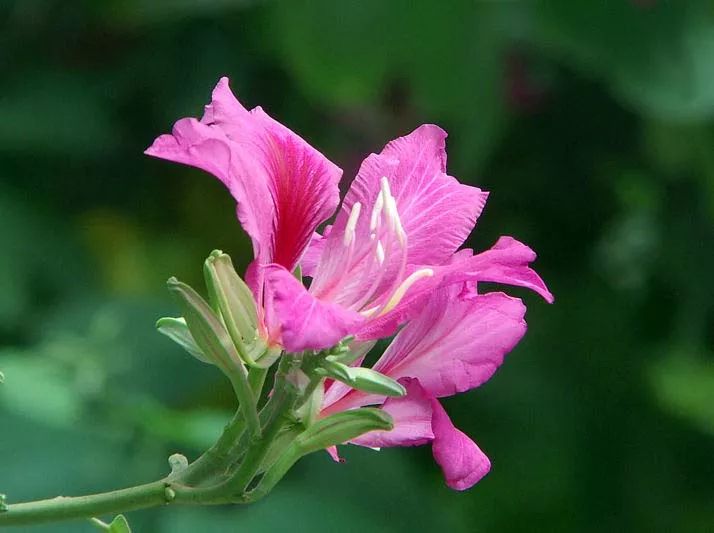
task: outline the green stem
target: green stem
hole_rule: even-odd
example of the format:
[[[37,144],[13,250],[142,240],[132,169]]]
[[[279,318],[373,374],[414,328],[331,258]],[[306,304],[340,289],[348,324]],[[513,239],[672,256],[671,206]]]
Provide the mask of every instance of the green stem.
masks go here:
[[[297,389],[286,379],[292,368],[299,368],[301,361],[300,357],[296,355],[285,355],[281,360],[275,376],[275,385],[272,396],[261,412],[260,417],[264,423],[261,437],[250,443],[246,442],[246,434],[243,434],[238,444],[229,455],[236,458],[236,453],[248,446],[248,450],[238,466],[223,483],[209,487],[196,489],[200,498],[214,501],[218,499],[227,499],[224,501],[242,501],[244,492],[258,472],[276,437],[288,420],[285,415],[293,407],[297,394]]]
[[[0,513],[0,527],[6,526],[25,525],[84,518],[90,518],[97,515],[112,514],[167,504],[173,502],[176,494],[164,480],[139,486],[97,494],[73,497],[58,497],[44,500],[8,505],[6,511]]]

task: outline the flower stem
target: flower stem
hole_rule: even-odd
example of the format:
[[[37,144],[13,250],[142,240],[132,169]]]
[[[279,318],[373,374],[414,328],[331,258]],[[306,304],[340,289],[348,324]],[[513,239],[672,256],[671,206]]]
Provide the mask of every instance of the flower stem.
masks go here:
[[[165,480],[155,482],[124,489],[91,495],[72,497],[66,497],[62,496],[50,499],[8,505],[6,511],[0,513],[0,526],[23,525],[93,517],[98,515],[111,514],[168,504],[176,499],[176,493]]]

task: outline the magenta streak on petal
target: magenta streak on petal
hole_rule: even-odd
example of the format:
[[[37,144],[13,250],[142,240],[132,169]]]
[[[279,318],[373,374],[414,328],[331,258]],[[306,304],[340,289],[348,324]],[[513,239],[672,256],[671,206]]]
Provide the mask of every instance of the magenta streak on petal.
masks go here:
[[[213,91],[212,100],[200,122],[194,119],[182,119],[177,122],[171,135],[161,135],[146,152],[150,155],[200,168],[216,176],[227,186],[238,203],[238,218],[253,242],[255,256],[262,264],[276,262],[292,270],[300,259],[318,225],[331,215],[339,202],[338,182],[342,171],[301,138],[257,108],[249,112],[235,99],[228,86],[228,79],[223,77]]]

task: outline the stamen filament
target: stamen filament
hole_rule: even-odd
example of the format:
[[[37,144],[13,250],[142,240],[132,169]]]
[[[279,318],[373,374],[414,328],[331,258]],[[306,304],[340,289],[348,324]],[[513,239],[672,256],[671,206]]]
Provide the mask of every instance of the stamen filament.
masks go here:
[[[379,313],[380,316],[390,311],[396,307],[409,289],[414,283],[421,279],[434,276],[433,270],[429,268],[424,268],[414,272],[403,281],[388,300]]]

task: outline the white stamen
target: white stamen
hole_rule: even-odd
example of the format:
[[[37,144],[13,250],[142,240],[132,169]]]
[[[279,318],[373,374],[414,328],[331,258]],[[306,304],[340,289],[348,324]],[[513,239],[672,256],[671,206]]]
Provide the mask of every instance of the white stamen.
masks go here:
[[[349,217],[345,227],[343,241],[344,246],[348,246],[354,241],[355,235],[355,230],[358,219],[360,214],[361,208],[361,202],[355,202],[351,209]]]
[[[384,249],[382,244],[381,241],[378,241],[377,246],[375,252],[377,260],[381,266],[384,263],[385,255]]]
[[[375,231],[377,227],[378,221],[381,214],[384,203],[384,197],[381,191],[380,191],[375,202],[371,215],[370,222],[370,231]]]
[[[392,196],[387,176],[383,176],[380,181],[381,188],[381,192],[384,196],[385,200],[390,197]]]
[[[409,289],[414,283],[423,278],[432,277],[434,274],[433,270],[429,268],[424,268],[414,272],[404,280],[394,292],[382,309],[378,315],[382,315],[390,311],[399,304],[399,303]]]
[[[404,247],[406,242],[406,235],[402,225],[401,220],[399,215],[394,197],[390,197],[388,202],[389,208],[388,212],[390,219],[390,225],[396,233],[401,246]]]

